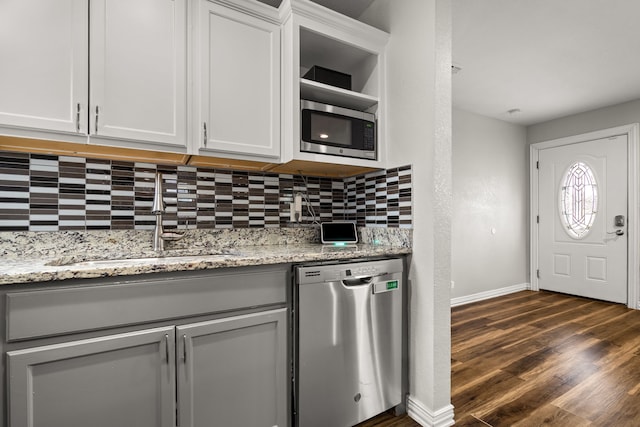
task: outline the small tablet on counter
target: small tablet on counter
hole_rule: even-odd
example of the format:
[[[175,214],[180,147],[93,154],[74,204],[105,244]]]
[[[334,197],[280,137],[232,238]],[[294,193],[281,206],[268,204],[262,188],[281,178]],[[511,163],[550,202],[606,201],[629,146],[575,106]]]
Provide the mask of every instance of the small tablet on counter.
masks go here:
[[[342,245],[349,245],[356,244],[358,240],[357,232],[355,223],[344,221],[342,222],[325,222],[321,223],[321,241],[323,244],[339,246]]]

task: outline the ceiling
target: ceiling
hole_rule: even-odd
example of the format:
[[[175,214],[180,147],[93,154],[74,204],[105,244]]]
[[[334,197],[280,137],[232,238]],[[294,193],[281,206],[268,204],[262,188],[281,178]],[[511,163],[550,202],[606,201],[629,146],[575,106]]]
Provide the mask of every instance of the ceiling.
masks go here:
[[[462,69],[453,76],[453,103],[455,107],[487,116],[524,125],[529,125],[569,115],[640,98],[640,0],[453,0],[453,64]],[[517,108],[521,112],[507,113]]]

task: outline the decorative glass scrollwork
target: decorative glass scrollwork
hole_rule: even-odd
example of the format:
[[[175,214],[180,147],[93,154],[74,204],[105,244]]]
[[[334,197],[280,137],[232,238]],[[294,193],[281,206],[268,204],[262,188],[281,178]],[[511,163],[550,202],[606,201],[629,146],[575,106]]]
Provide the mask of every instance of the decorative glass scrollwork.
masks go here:
[[[589,232],[595,221],[598,209],[598,188],[595,176],[591,168],[585,162],[577,162],[570,166],[567,171],[562,182],[560,194],[560,201],[559,206],[561,219],[566,228],[568,234],[572,237],[578,239],[584,238]]]

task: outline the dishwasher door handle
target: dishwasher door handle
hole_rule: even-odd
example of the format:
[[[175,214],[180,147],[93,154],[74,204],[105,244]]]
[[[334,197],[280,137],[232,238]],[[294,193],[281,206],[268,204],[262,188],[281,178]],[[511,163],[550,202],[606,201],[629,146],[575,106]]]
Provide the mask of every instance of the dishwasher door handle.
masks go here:
[[[379,279],[385,276],[389,275],[389,273],[385,272],[381,273],[377,273],[373,276],[369,275],[353,276],[348,278],[350,279],[346,279],[344,280],[359,279],[371,279],[371,280],[375,279]]]
[[[365,276],[365,277],[346,279],[342,280],[341,283],[346,287],[352,288],[365,286],[369,286],[373,281],[373,277],[369,276]]]

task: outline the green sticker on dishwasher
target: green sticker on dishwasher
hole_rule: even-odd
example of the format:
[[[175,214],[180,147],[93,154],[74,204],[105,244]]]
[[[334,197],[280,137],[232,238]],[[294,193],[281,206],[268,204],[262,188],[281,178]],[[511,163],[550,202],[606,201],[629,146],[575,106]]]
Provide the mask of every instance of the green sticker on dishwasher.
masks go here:
[[[388,281],[386,284],[386,289],[388,290],[397,289],[399,284],[397,280],[393,281]]]

